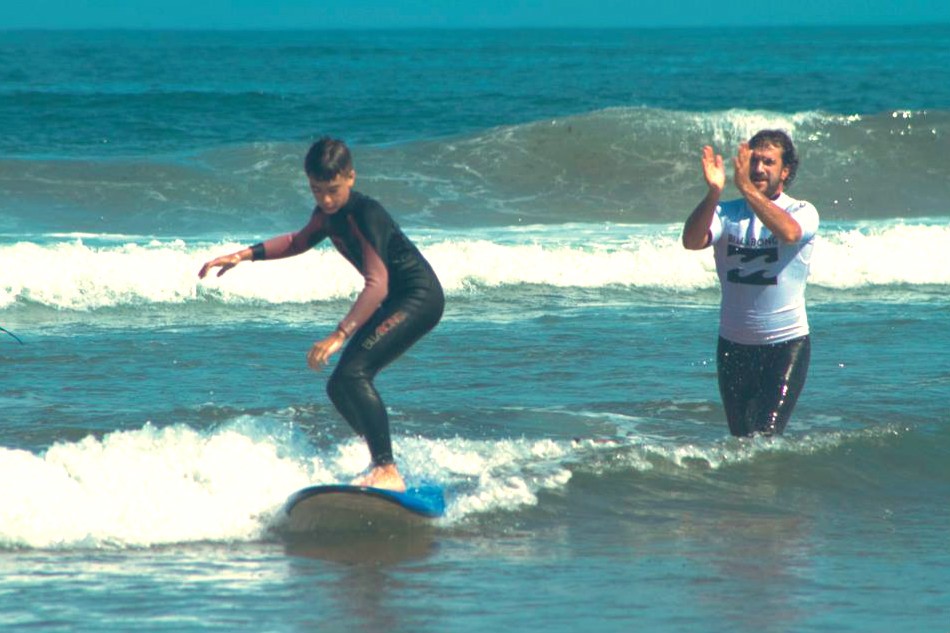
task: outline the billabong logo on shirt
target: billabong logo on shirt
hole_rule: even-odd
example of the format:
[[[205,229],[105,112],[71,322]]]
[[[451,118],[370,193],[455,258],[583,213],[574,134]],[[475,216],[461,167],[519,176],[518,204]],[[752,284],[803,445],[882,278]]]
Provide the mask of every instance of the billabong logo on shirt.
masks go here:
[[[765,263],[773,263],[778,261],[778,248],[753,248],[741,247],[730,244],[727,253],[729,257],[739,256],[742,264],[751,262],[761,258]],[[753,285],[777,285],[777,276],[768,276],[764,270],[758,270],[750,274],[743,275],[741,268],[735,268],[727,271],[727,281],[734,283]]]
[[[735,245],[742,247],[751,247],[764,248],[778,246],[779,242],[777,238],[773,235],[765,237],[747,237],[735,236],[730,234],[728,237],[728,242],[730,246]]]

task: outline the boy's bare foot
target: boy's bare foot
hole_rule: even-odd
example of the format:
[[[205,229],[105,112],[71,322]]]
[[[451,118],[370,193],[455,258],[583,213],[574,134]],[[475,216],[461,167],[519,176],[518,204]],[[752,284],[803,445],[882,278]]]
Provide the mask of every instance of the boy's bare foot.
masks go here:
[[[354,480],[351,485],[372,487],[403,492],[407,489],[404,481],[395,464],[388,464],[383,466],[375,466],[365,475]]]

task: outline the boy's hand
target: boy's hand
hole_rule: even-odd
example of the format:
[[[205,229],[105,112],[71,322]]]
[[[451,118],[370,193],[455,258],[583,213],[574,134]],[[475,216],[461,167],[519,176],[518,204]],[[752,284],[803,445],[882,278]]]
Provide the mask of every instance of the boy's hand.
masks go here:
[[[307,355],[307,361],[310,368],[314,370],[319,370],[328,364],[330,357],[343,346],[346,339],[345,335],[341,330],[337,330],[321,341],[315,342]]]
[[[218,277],[222,276],[224,273],[238,265],[243,259],[240,253],[235,253],[228,255],[218,257],[205,263],[201,268],[198,274],[199,278],[204,278],[210,270],[216,267],[222,268],[217,274]]]

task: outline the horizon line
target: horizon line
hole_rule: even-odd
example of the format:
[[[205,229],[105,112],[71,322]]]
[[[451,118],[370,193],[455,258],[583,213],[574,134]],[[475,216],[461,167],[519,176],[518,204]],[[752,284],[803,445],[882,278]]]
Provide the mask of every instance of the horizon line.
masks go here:
[[[454,25],[397,25],[385,26],[347,25],[302,27],[296,26],[80,26],[20,26],[0,28],[0,33],[19,32],[79,32],[83,31],[174,32],[312,32],[335,31],[500,31],[519,30],[564,31],[685,30],[748,28],[846,28],[945,27],[950,26],[950,20],[938,22],[910,21],[906,22],[844,22],[752,23],[728,22],[713,24],[600,25],[473,25],[468,26]]]

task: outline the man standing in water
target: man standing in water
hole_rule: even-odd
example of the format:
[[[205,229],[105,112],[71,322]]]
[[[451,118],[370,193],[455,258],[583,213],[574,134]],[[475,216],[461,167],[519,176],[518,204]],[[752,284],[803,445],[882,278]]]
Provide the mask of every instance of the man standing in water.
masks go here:
[[[245,260],[270,260],[300,255],[328,237],[336,248],[364,277],[364,287],[350,310],[331,334],[313,344],[307,355],[308,365],[315,371],[326,365],[333,354],[344,348],[336,368],[328,381],[327,390],[331,401],[354,430],[366,440],[373,461],[369,472],[353,484],[404,491],[405,483],[394,462],[387,411],[373,382],[377,373],[407,350],[440,322],[444,306],[443,290],[432,268],[387,212],[377,201],[352,189],[356,176],[349,148],[341,141],[324,137],[312,145],[304,161],[304,167],[316,205],[306,225],[296,232],[272,238],[231,254],[218,257],[204,264],[198,274],[203,279],[212,268],[219,267],[218,277]]]
[[[782,434],[803,387],[810,361],[810,341],[804,293],[815,236],[819,222],[817,210],[810,203],[791,198],[784,192],[793,180],[799,163],[791,138],[781,130],[762,130],[740,145],[734,163],[734,182],[743,198],[720,203],[726,179],[723,158],[709,146],[703,147],[702,164],[708,192],[686,221],[682,236],[683,247],[696,251],[714,245],[714,255],[722,292],[717,360],[719,387],[730,431],[735,436]]]

